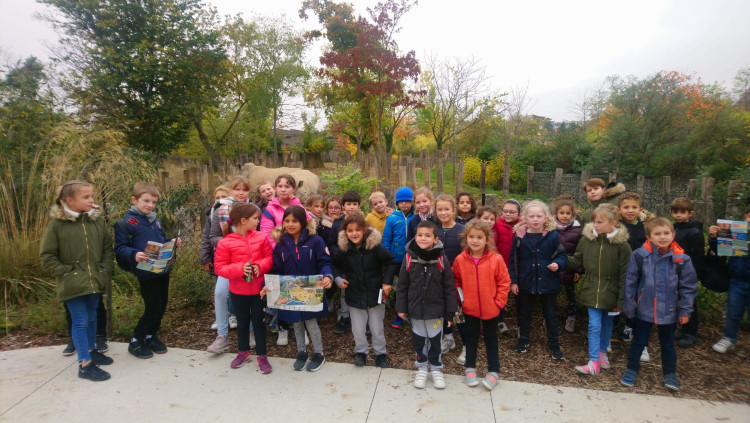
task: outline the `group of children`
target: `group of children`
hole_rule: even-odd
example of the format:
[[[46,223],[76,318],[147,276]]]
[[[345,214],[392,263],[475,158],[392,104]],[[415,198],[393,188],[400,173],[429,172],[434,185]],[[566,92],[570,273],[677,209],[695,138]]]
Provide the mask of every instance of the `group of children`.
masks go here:
[[[293,329],[298,352],[294,370],[318,371],[326,360],[317,319],[333,310],[334,290],[340,290],[336,335],[351,330],[354,338],[354,365],[367,365],[370,334],[377,367],[389,367],[384,329],[386,303],[393,304],[397,317],[391,326],[398,329],[408,319],[415,357],[414,387],[425,388],[429,377],[436,389],[445,388],[442,355],[456,347],[454,327],[464,344],[457,362],[465,367],[465,384],[493,389],[499,380],[498,334],[509,334],[504,311],[511,291],[515,297],[518,328],[517,354],[528,352],[534,303],[541,302],[550,354],[554,360],[562,360],[556,305],[558,293],[566,291],[565,329],[573,333],[579,306],[588,312],[588,361],[574,370],[591,376],[611,367],[608,355],[616,315],[625,314],[622,336],[632,342],[621,384],[633,387],[642,361],[648,361],[647,344],[653,324],[658,327],[665,387],[677,391],[675,337],[684,348],[695,344],[698,318],[695,305],[696,289],[704,255],[702,225],[694,221],[691,201],[680,197],[671,204],[672,221],[644,212],[638,194],[626,192],[622,184],[607,185],[600,179],[590,179],[584,186],[591,207],[581,214],[570,196],[557,197],[549,206],[540,200],[503,202],[500,210],[478,205],[469,193],[433,195],[428,189],[399,188],[395,195],[395,209],[390,209],[385,194],[375,191],[368,197],[372,211],[366,216],[361,212],[361,196],[352,190],[341,197],[312,195],[303,205],[296,196],[297,184],[292,175],[279,175],[273,183],[262,183],[257,189],[259,201],[250,203],[251,182],[239,176],[214,191],[215,202],[206,214],[200,264],[216,276],[214,328],[218,334],[207,351],[220,354],[228,350],[228,328],[237,327],[237,355],[229,366],[238,368],[248,361],[253,348],[261,374],[273,371],[267,357],[266,323],[278,332],[277,345],[288,344],[288,330]],[[93,187],[84,181],[70,181],[61,187],[41,249],[42,266],[57,277],[57,296],[71,313],[71,341],[80,361],[79,378],[106,380],[110,375],[98,366],[113,363],[97,340],[97,312],[116,256],[119,265],[137,276],[145,307],[128,348],[133,356],[145,359],[168,351],[157,335],[168,302],[169,272],[153,273],[137,269],[136,264],[147,259],[144,249],[148,241],[165,242],[167,238],[153,210],[160,194],[154,185],[136,183],[129,212],[115,224],[114,243],[93,199]],[[319,313],[267,309],[264,275],[323,275],[322,286],[328,291]],[[731,284],[724,336],[712,349],[723,353],[735,345],[740,321],[749,303],[748,258],[730,259]],[[480,380],[476,368],[478,338],[484,338],[488,371]],[[715,249],[716,228],[711,226],[709,244]],[[306,349],[311,341],[313,354]]]

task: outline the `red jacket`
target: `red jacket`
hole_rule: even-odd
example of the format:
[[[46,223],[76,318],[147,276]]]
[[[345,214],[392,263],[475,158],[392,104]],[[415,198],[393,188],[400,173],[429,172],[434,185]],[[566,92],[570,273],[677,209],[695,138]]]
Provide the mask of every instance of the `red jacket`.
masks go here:
[[[498,316],[502,308],[506,305],[511,282],[509,274],[503,258],[498,254],[491,251],[487,251],[476,266],[469,252],[465,249],[455,260],[452,267],[455,283],[458,288],[462,289],[464,298],[463,303],[463,310],[465,314],[485,320]]]
[[[494,239],[498,252],[503,258],[506,264],[509,263],[511,249],[513,242],[513,227],[517,222],[510,224],[508,223],[500,216],[493,227]]]
[[[258,295],[264,285],[264,274],[270,271],[273,265],[273,251],[266,235],[255,230],[246,232],[245,237],[237,233],[229,233],[222,239],[218,243],[215,253],[214,263],[215,273],[219,276],[229,279],[230,292],[240,295]],[[252,282],[246,282],[243,267],[248,261],[258,265],[260,276],[254,276]]]

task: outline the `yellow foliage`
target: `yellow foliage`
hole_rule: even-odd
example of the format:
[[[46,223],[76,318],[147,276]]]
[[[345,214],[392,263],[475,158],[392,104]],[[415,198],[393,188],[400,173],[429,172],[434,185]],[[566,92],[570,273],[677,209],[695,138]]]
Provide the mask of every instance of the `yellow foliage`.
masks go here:
[[[503,179],[504,167],[503,163],[504,159],[503,154],[500,154],[487,164],[486,170],[485,185],[488,187],[496,187],[501,185]],[[478,187],[480,183],[481,169],[481,163],[479,159],[475,157],[464,157],[463,160],[465,164],[464,173],[464,183]]]

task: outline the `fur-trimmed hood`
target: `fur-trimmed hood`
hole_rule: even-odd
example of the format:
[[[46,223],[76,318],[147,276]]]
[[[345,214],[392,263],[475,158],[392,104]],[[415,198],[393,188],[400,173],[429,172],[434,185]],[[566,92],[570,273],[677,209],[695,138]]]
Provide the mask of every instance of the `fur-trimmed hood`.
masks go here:
[[[643,210],[639,213],[639,220],[644,223],[645,223],[651,220],[657,216],[645,209],[641,209]]]
[[[382,234],[377,230],[373,228],[369,228],[364,236],[365,242],[365,249],[372,250],[376,246],[382,242]],[[350,245],[354,245],[348,240],[345,230],[341,230],[338,235],[337,243],[340,250],[345,253],[349,248]]]
[[[523,238],[527,232],[528,226],[525,221],[520,221],[514,226],[514,230],[516,237]],[[544,237],[550,231],[556,230],[556,226],[554,221],[552,218],[548,218],[543,227],[542,233]]]
[[[305,229],[307,229],[310,236],[317,235],[317,220],[313,218],[308,218],[307,224]],[[283,226],[279,226],[274,228],[273,228],[271,232],[271,236],[275,243],[278,243],[284,233],[283,230]]]
[[[49,213],[50,217],[57,220],[61,220],[75,222],[80,216],[80,214],[76,216],[67,207],[62,207],[58,204],[54,204],[50,209]],[[95,204],[89,212],[85,212],[91,220],[96,220],[101,214],[101,207]]]
[[[626,243],[629,237],[628,231],[620,221],[617,225],[612,233],[607,234],[607,240],[612,244],[617,244]],[[587,223],[584,227],[582,233],[584,237],[592,241],[596,239],[599,236],[594,229],[594,223]]]
[[[617,183],[616,185],[610,188],[605,189],[604,194],[603,192],[602,199],[605,200],[614,197],[623,193],[627,190],[626,189],[625,185],[621,183]]]

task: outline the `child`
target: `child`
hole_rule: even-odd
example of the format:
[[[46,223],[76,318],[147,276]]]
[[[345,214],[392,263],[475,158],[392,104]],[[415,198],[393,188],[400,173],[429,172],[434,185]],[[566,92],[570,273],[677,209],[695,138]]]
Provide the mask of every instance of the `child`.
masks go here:
[[[570,255],[574,254],[578,243],[582,235],[582,227],[576,218],[576,207],[571,195],[562,195],[557,197],[553,203],[552,211],[556,228],[560,238],[561,243],[565,249],[566,253]],[[575,284],[580,278],[581,268],[577,271],[569,270],[563,268],[560,272],[561,283],[564,287],[567,301],[567,316],[565,326],[565,330],[571,333],[575,331],[575,324],[577,308],[575,296]]]
[[[417,189],[414,193],[414,216],[409,223],[407,232],[406,243],[407,243],[413,239],[415,235],[417,226],[421,221],[430,220],[439,226],[440,224],[434,213],[434,198],[432,193],[429,188],[424,187]]]
[[[51,218],[48,224],[40,245],[40,257],[42,269],[56,277],[56,291],[58,300],[64,301],[72,317],[71,336],[79,360],[78,377],[94,381],[103,381],[110,378],[110,374],[98,366],[112,364],[113,360],[95,349],[97,326],[97,308],[100,302],[101,294],[105,292],[113,270],[113,261],[112,238],[98,206],[94,204],[92,185],[84,181],[72,180],[62,185],[50,211]]]
[[[581,222],[585,224],[591,222],[593,209],[594,210],[598,205],[607,203],[617,205],[619,196],[626,191],[625,186],[621,183],[610,182],[606,187],[604,181],[599,178],[593,178],[588,180],[584,185],[587,197],[590,203],[590,207],[581,215]]]
[[[517,227],[510,255],[509,270],[512,283],[511,290],[514,295],[520,296],[519,324],[520,334],[516,349],[519,354],[527,352],[529,344],[533,306],[537,297],[541,301],[547,334],[549,349],[554,360],[563,360],[563,354],[560,348],[556,306],[557,295],[560,291],[560,277],[557,271],[565,267],[567,259],[552,217],[546,204],[538,200],[532,200],[526,204],[522,212],[524,223]]]
[[[602,369],[609,369],[610,365],[607,353],[611,336],[613,320],[609,313],[614,309],[621,310],[624,297],[624,281],[631,250],[627,242],[628,236],[627,230],[618,221],[617,207],[607,203],[598,206],[591,215],[593,222],[587,223],[582,232],[583,236],[577,246],[575,254],[568,257],[567,268],[574,270],[582,267],[587,273],[579,289],[579,303],[588,308],[589,319],[588,338],[589,363],[575,368],[579,373],[595,375]]]
[[[438,229],[433,222],[426,220],[418,224],[414,240],[407,245],[407,255],[400,271],[396,309],[399,316],[404,320],[409,313],[412,332],[412,341],[416,356],[415,364],[417,369],[413,384],[417,388],[422,389],[426,387],[427,372],[431,371],[434,388],[444,389],[446,385],[442,371],[443,365],[441,358],[441,338],[445,321],[449,328],[457,308],[457,294],[452,272],[441,242],[438,237]]]
[[[514,199],[508,199],[502,204],[501,215],[496,221],[493,227],[494,241],[498,252],[503,258],[507,266],[510,259],[510,253],[513,242],[513,238],[514,234],[513,229],[520,219],[521,203]],[[499,315],[499,332],[503,335],[508,335],[510,332],[504,320],[504,308]],[[516,308],[516,313],[518,316],[519,306],[519,297],[515,296]]]
[[[326,205],[326,212],[321,216],[320,225],[317,229],[317,232],[320,237],[324,239],[330,251],[334,246],[337,241],[337,233],[335,237],[332,232],[333,224],[337,222],[338,220],[343,219],[343,206],[340,198],[336,196],[329,196]]]
[[[451,266],[456,257],[462,252],[460,236],[465,226],[455,221],[456,211],[455,199],[447,194],[439,194],[435,203],[435,214],[440,224],[438,227],[438,237],[442,242],[444,252],[448,260],[447,266]],[[444,354],[454,349],[456,345],[453,333],[453,328],[447,325],[447,320],[443,330],[445,335],[442,340],[442,353]],[[459,333],[463,336],[463,325],[459,325]],[[465,357],[465,346],[461,354]]]
[[[413,216],[412,210],[413,194],[412,190],[408,187],[401,187],[396,191],[395,201],[398,209],[391,214],[387,219],[383,234],[383,246],[391,252],[398,267],[402,263],[406,250],[405,250],[408,226]],[[397,316],[392,324],[392,327],[399,329],[403,324],[403,319]]]
[[[331,287],[332,277],[331,261],[324,240],[315,234],[314,220],[308,218],[306,211],[301,206],[289,206],[282,215],[283,232],[273,251],[274,265],[272,274],[300,276],[324,274],[323,287],[327,289]],[[316,318],[327,316],[328,310],[325,298],[323,308],[321,312],[306,312],[282,310],[277,310],[279,320],[292,323],[298,351],[298,355],[293,367],[296,371],[301,371],[307,363],[306,370],[313,372],[318,371],[325,361],[321,333]],[[314,349],[314,354],[308,363],[308,356],[305,343],[305,334],[306,330],[310,336]]]
[[[481,206],[477,211],[477,218],[484,222],[493,227],[497,219],[497,214],[495,210],[490,206]]]
[[[684,197],[677,197],[672,202],[670,206],[670,212],[671,216],[674,220],[674,225],[675,233],[674,240],[685,252],[690,258],[697,274],[702,275],[705,267],[704,263],[705,251],[705,239],[703,233],[703,223],[694,218],[695,213],[692,202],[688,199]],[[678,346],[685,348],[693,347],[697,341],[697,332],[699,320],[697,303],[692,304],[692,312],[689,320],[687,324],[681,325],[681,329],[677,338],[679,337]]]
[[[468,222],[475,217],[476,213],[477,205],[475,200],[468,192],[462,192],[456,195],[456,199],[458,211],[456,218],[456,222],[464,225]]]
[[[268,180],[260,183],[257,188],[258,193],[259,197],[255,204],[260,208],[261,214],[266,211],[267,206],[270,202],[275,196],[275,191],[272,184]]]
[[[343,229],[339,234],[339,250],[333,259],[340,276],[335,279],[345,297],[350,311],[352,332],[355,342],[355,354],[354,363],[357,367],[366,365],[368,349],[366,327],[370,327],[376,367],[385,368],[390,367],[386,352],[386,343],[383,322],[385,314],[385,305],[382,300],[383,295],[387,296],[390,292],[396,267],[392,255],[380,244],[381,235],[377,230],[369,228],[362,213],[352,213],[344,219]]]
[[[676,372],[677,355],[674,344],[674,335],[677,322],[683,325],[688,321],[694,301],[698,281],[691,260],[674,240],[675,235],[672,224],[667,219],[659,217],[650,221],[645,228],[648,241],[641,247],[634,251],[629,260],[625,284],[624,314],[635,322],[633,329],[633,338],[628,357],[627,369],[621,380],[622,384],[629,387],[634,386],[640,367],[641,350],[647,345],[652,326],[657,325],[661,349],[663,378],[665,388],[676,392],[679,388]]]
[[[229,280],[229,286],[231,299],[237,314],[238,326],[238,354],[229,367],[236,369],[241,367],[250,357],[250,320],[259,329],[255,335],[257,361],[261,374],[268,374],[273,370],[266,356],[266,336],[263,318],[264,275],[273,267],[272,249],[265,235],[256,231],[260,217],[260,209],[253,203],[238,203],[232,209],[224,231],[226,235],[218,244],[215,255],[215,265],[217,274]]]
[[[308,212],[308,213],[314,217],[318,224],[317,226],[320,226],[320,222],[322,218],[325,205],[324,196],[317,194],[309,196],[305,202],[305,208]]]
[[[222,200],[231,196],[231,191],[226,185],[219,185],[214,191],[214,203],[210,206],[206,212],[206,220],[202,232],[201,244],[199,260],[205,271],[209,272],[212,276],[216,277],[213,267],[214,252],[215,250],[213,245],[211,242],[211,229],[212,221],[215,209],[214,204]],[[211,326],[211,330],[216,330],[218,327],[218,321],[215,319]],[[231,316],[234,316],[233,310],[230,311]]]
[[[717,343],[712,346],[713,351],[724,354],[736,345],[739,328],[746,311],[750,314],[750,256],[743,257],[730,257],[728,262],[729,278],[729,285],[727,295],[728,305],[725,320],[725,324],[723,332],[723,336]],[[709,244],[711,249],[716,253],[717,245],[717,237],[719,230],[719,226],[711,226],[709,229]],[[745,211],[744,220],[750,223],[750,205]]]
[[[148,242],[166,243],[167,238],[156,215],[153,210],[160,196],[158,189],[151,184],[141,182],[135,184],[131,200],[132,206],[123,219],[126,225],[115,224],[115,253],[119,262],[130,264],[130,270],[138,279],[144,304],[144,312],[136,326],[128,348],[129,352],[137,358],[146,359],[153,357],[153,353],[162,354],[167,353],[167,348],[157,335],[168,303],[169,272],[157,273],[141,270],[136,268],[138,262],[146,261],[149,257],[144,251]],[[181,247],[181,240],[176,238],[176,246]]]
[[[295,194],[298,187],[295,178],[287,174],[282,174],[277,177],[274,182],[275,190],[277,196],[271,200],[262,214],[261,221],[261,231],[267,236],[273,248],[275,245],[276,239],[281,235],[282,217],[286,209],[291,206],[302,206],[302,204]],[[274,234],[271,233],[275,230]]]
[[[227,337],[229,329],[237,328],[237,322],[230,296],[229,279],[217,275],[214,295],[215,321],[216,326],[212,325],[212,329],[217,330],[217,337],[207,348],[208,352],[219,354],[228,350],[229,346]],[[231,210],[235,204],[248,203],[251,186],[249,180],[241,176],[234,176],[228,184],[231,196],[220,199],[215,203],[211,220],[209,240],[214,251],[217,247],[218,243],[222,240]],[[255,346],[254,334],[250,333],[250,345]],[[254,328],[251,323],[250,330]]]
[[[345,219],[350,216],[362,214],[360,208],[361,196],[355,191],[351,190],[344,193],[341,199],[343,206],[344,216],[333,223],[330,234],[331,238],[327,243],[329,252],[334,257],[339,250],[339,241]],[[340,304],[337,323],[333,330],[334,334],[339,335],[343,335],[348,329],[351,323],[350,318],[350,310],[346,301],[345,288],[341,288],[340,300]],[[334,291],[337,287],[328,292]]]
[[[370,227],[375,229],[382,234],[384,229],[386,220],[392,211],[388,209],[388,203],[385,194],[379,191],[371,192],[369,199],[372,210],[366,217],[366,221]]]
[[[452,266],[456,286],[460,291],[459,296],[463,298],[463,311],[465,316],[466,346],[465,380],[468,386],[476,386],[478,382],[476,371],[477,346],[481,329],[483,332],[489,371],[482,382],[487,389],[492,390],[498,382],[498,373],[500,368],[497,332],[497,317],[506,303],[510,284],[510,277],[506,266],[500,255],[496,253],[490,236],[491,228],[476,219],[467,224],[462,236],[462,243],[466,248],[456,259]]]

